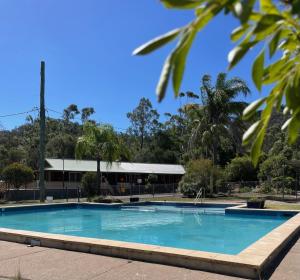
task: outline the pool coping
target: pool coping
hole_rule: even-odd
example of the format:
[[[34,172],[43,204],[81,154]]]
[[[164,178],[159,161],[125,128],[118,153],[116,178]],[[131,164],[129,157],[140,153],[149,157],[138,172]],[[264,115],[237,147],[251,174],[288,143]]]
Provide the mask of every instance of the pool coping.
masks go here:
[[[178,266],[224,274],[253,279],[260,279],[264,275],[275,259],[282,251],[300,232],[300,211],[294,210],[249,209],[244,204],[232,203],[202,203],[202,205],[228,205],[229,207],[225,209],[226,213],[268,213],[290,213],[295,215],[285,222],[252,244],[237,255],[232,255],[160,246],[129,242],[64,235],[21,230],[17,230],[5,228],[0,228],[0,240],[29,244],[33,243],[41,246],[103,255],[164,264]],[[44,207],[75,204],[99,205],[105,207],[115,207],[129,204],[118,204],[79,203],[69,202],[71,203],[45,204],[0,207],[1,211],[8,209],[33,207],[44,208]],[[176,204],[188,204],[184,203],[176,202]],[[159,203],[155,201],[152,203]]]

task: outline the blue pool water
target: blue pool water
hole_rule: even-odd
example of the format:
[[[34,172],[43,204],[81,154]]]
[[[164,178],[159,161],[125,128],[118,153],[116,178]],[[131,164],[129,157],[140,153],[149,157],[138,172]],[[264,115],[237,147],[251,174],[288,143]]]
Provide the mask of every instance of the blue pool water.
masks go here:
[[[237,254],[266,234],[287,220],[289,218],[279,215],[269,216],[225,214],[224,207],[185,207],[168,205],[164,206],[158,205],[125,206],[119,207],[94,207],[86,205],[71,205],[62,207],[40,208],[28,208],[15,211],[0,211],[0,227],[61,234],[133,242],[180,248],[231,254]]]

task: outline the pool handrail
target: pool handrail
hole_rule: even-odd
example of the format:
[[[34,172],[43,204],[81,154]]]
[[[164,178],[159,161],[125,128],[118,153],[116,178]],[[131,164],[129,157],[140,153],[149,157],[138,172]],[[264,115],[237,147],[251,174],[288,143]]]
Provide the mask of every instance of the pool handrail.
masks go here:
[[[199,200],[200,198],[201,203],[202,203],[205,197],[205,189],[202,187],[201,187],[198,192],[195,199],[194,200],[194,204],[196,204]]]

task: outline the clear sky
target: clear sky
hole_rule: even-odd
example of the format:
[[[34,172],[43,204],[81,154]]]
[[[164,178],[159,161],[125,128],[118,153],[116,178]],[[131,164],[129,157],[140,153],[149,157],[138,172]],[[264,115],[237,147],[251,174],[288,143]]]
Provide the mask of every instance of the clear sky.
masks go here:
[[[127,128],[128,124],[126,113],[132,110],[143,96],[149,98],[160,113],[175,112],[179,102],[174,98],[170,87],[167,97],[161,104],[156,102],[155,89],[162,65],[170,47],[166,47],[150,55],[141,57],[134,57],[130,54],[135,48],[151,38],[183,25],[193,18],[192,11],[167,10],[156,0],[41,0],[1,0],[0,5],[0,90],[1,99],[0,115],[26,111],[39,104],[39,69],[41,59],[46,61],[46,106],[59,112],[73,102],[80,107],[93,106],[96,111],[95,120],[103,122],[108,122],[119,128]],[[222,15],[199,34],[189,56],[182,91],[192,91],[198,94],[201,76],[207,73],[215,77],[218,72],[226,71],[227,63],[227,55],[233,46],[230,40],[230,31],[237,26],[238,22]],[[255,53],[247,56],[234,70],[229,73],[229,77],[237,75],[247,81],[253,92],[248,101],[255,99],[258,95],[251,80],[251,64]],[[24,122],[25,116],[0,118],[0,123],[5,129],[10,129]],[[59,115],[49,112],[52,117]]]

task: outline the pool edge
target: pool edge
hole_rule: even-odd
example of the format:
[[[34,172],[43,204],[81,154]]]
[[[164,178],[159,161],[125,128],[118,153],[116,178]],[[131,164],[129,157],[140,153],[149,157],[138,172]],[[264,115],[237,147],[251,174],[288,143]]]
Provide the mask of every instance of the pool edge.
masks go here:
[[[122,258],[177,266],[241,277],[256,279],[261,277],[276,258],[293,238],[300,233],[300,215],[299,211],[291,211],[297,214],[245,249],[237,255],[232,255],[174,248],[136,243],[90,238],[72,236],[11,229],[4,228],[0,228],[0,240],[29,244],[34,240],[40,242],[40,246],[103,255]],[[230,211],[247,211],[242,204],[237,206],[229,207]],[[252,209],[249,211],[254,212],[259,211]],[[56,204],[47,204],[51,206]],[[68,203],[71,204],[79,204],[77,203]],[[265,211],[271,211],[266,209]],[[274,210],[271,210],[274,214]]]

